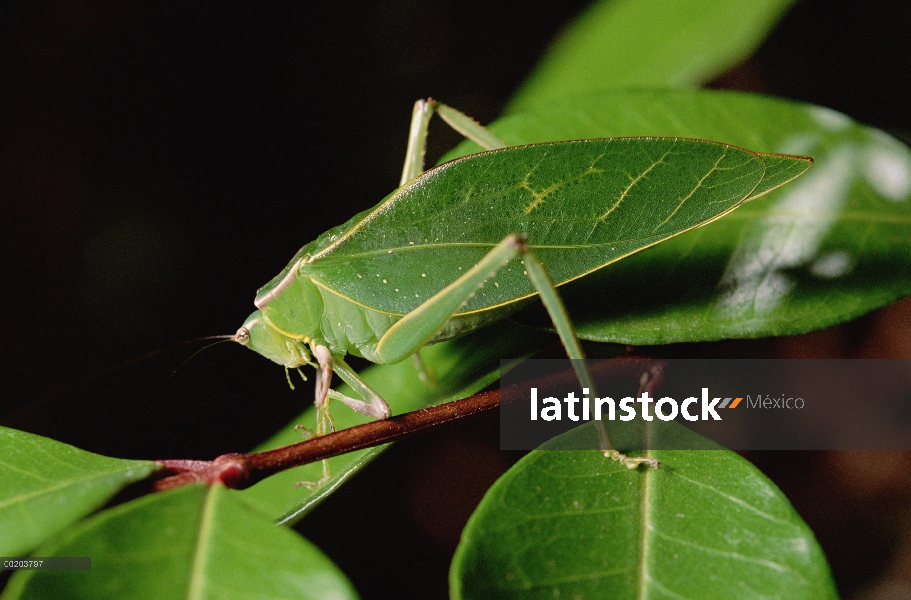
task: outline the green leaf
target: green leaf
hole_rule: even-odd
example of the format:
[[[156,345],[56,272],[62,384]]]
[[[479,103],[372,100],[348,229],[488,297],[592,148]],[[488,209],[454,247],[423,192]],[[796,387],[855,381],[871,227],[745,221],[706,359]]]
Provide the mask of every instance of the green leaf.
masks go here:
[[[66,444],[28,433],[0,427],[0,556],[16,556],[26,553],[48,538],[95,510],[127,484],[142,479],[157,468],[154,463],[110,458],[90,453]]]
[[[673,598],[721,599],[754,597],[800,599],[837,598],[824,556],[811,532],[781,492],[751,464],[734,453],[723,450],[650,451],[648,455],[661,461],[660,468],[631,470],[595,451],[537,450],[526,456],[492,486],[468,522],[449,574],[452,599],[592,597],[608,599]],[[665,432],[680,437],[680,425],[667,422]]]
[[[528,328],[519,327],[509,322],[500,322],[474,335],[426,347],[421,352],[422,360],[438,379],[432,387],[419,379],[419,370],[409,360],[397,364],[373,366],[360,372],[361,377],[388,401],[394,415],[467,397],[497,380],[499,376],[499,360],[506,356],[525,356],[553,339]],[[313,463],[277,474],[240,493],[245,501],[282,522],[298,520],[385,449],[388,444],[346,454],[328,460],[332,478],[321,487],[312,490],[297,483],[318,481],[322,474],[322,463]],[[257,449],[264,450],[301,442],[301,432],[295,429],[296,423],[315,428],[315,410],[311,407],[292,423]],[[372,420],[333,401],[332,413],[337,428],[342,429]],[[352,393],[351,389],[344,386],[337,388],[344,393]]]
[[[220,486],[208,487],[196,485],[144,497],[101,513],[69,530],[54,543],[38,550],[40,556],[92,557],[91,569],[87,571],[19,571],[11,579],[2,599],[110,598],[119,600],[187,598],[195,600],[222,598],[298,599],[303,598],[357,598],[352,586],[334,564],[314,546],[289,529],[275,525],[240,502],[235,494]]]
[[[590,7],[559,37],[513,99],[509,112],[520,111],[557,97],[614,88],[645,87],[694,86],[712,79],[745,58],[756,49],[794,0],[690,0],[686,2],[675,0],[601,0]]]
[[[606,136],[657,135],[712,139],[760,151],[810,155],[816,160],[812,169],[797,181],[750,202],[708,226],[680,235],[561,288],[580,336],[590,340],[645,344],[798,334],[844,322],[911,294],[911,234],[911,153],[905,145],[881,131],[860,125],[840,113],[821,107],[735,92],[669,90],[661,91],[614,92],[559,99],[536,111],[508,116],[490,127],[510,144]],[[521,316],[524,322],[547,326],[549,320],[542,314]],[[477,151],[477,147],[465,142],[446,158]]]

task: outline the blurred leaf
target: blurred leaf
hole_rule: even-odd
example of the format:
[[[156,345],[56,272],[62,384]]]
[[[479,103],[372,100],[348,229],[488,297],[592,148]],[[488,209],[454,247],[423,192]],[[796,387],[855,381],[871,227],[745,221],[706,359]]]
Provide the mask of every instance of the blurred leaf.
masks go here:
[[[490,128],[510,144],[608,136],[677,136],[716,140],[758,151],[811,155],[816,164],[797,181],[748,203],[722,219],[650,248],[560,288],[581,338],[639,345],[804,333],[846,321],[911,294],[911,153],[905,145],[879,130],[859,125],[840,113],[817,106],[733,92],[670,90],[609,92],[556,100],[536,110],[499,119]],[[533,309],[517,318],[542,326],[550,326],[545,315]],[[479,150],[472,143],[463,143],[445,159]]]
[[[456,340],[428,346],[421,350],[422,359],[437,378],[436,386],[431,387],[419,379],[419,372],[411,360],[392,365],[376,365],[362,371],[359,375],[388,401],[394,415],[464,398],[497,381],[499,377],[499,362],[500,358],[525,356],[554,339],[537,331],[507,322],[500,322],[475,334]],[[385,449],[386,445],[353,452],[328,460],[332,479],[314,491],[297,483],[318,481],[322,474],[322,463],[314,463],[286,471],[269,478],[242,492],[245,501],[283,522],[299,519]],[[315,427],[315,410],[311,407],[295,421],[257,449],[263,450],[301,442],[301,432],[294,429],[295,423]],[[337,403],[333,403],[333,417],[338,430],[372,420]],[[338,389],[351,395],[351,390],[345,386]]]
[[[607,599],[672,598],[726,599],[747,597],[817,599],[838,597],[823,554],[813,535],[779,489],[746,460],[727,450],[650,451],[648,455],[661,461],[660,468],[630,470],[596,451],[538,450],[530,453],[499,479],[487,493],[464,530],[450,573],[451,597],[455,599],[561,598],[594,597]],[[673,422],[659,424],[664,435],[699,437]],[[565,435],[574,436],[591,427],[587,425]]]
[[[639,87],[695,86],[711,79],[737,64],[757,48],[794,0],[629,0],[600,0],[589,7],[557,40],[514,97],[508,112],[517,112],[558,97],[608,89]]]
[[[95,510],[127,484],[142,479],[157,468],[154,463],[111,458],[93,454],[54,440],[16,430],[0,427],[0,556],[16,556],[26,553],[42,542]]]
[[[292,531],[275,525],[237,500],[237,495],[219,486],[209,488],[196,485],[144,497],[101,513],[66,532],[59,540],[38,550],[40,556],[89,556],[92,560],[90,571],[19,571],[11,579],[2,599],[109,598],[113,599],[244,598],[278,599],[283,598],[357,598],[353,588],[338,568],[315,547]]]

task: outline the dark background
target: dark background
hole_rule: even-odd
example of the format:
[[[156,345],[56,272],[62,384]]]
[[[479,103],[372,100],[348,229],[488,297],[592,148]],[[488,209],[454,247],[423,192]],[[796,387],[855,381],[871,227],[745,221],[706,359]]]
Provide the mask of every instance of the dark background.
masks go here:
[[[3,230],[3,300],[1,424],[61,439],[96,452],[135,458],[206,457],[250,448],[295,416],[311,396],[310,387],[290,392],[280,368],[230,343],[207,350],[164,381],[201,343],[110,370],[125,360],[192,337],[234,332],[251,310],[255,290],[277,273],[302,244],[383,198],[398,183],[413,100],[436,96],[484,122],[494,119],[556,33],[588,2],[390,1],[277,9],[230,1],[215,8],[177,3],[69,1],[7,2],[0,11],[0,202]],[[496,420],[489,418],[397,445],[297,527],[339,563],[365,597],[444,597],[446,570],[460,530],[482,493],[516,457],[498,452]],[[905,0],[842,2],[807,0],[795,7],[753,58],[712,83],[824,104],[909,140],[911,132],[908,92],[911,87],[911,5]],[[821,539],[842,590],[850,597],[874,586],[911,595],[911,457],[901,453],[764,453],[749,456],[782,486]],[[778,356],[911,356],[911,306],[907,301],[842,328],[759,345]],[[437,156],[457,139],[442,127],[433,127],[431,153]]]

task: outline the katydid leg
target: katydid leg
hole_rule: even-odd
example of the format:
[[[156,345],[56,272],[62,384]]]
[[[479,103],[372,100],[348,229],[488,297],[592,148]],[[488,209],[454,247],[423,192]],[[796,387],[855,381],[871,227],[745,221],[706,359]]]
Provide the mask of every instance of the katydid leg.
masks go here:
[[[412,179],[422,173],[426,148],[426,140],[429,122],[433,114],[433,106],[431,102],[424,100],[417,100],[414,106],[410,127],[405,161],[399,187],[403,186]]]
[[[333,356],[326,346],[318,344],[313,346],[313,355],[317,360],[318,364],[315,394],[315,404],[320,415],[318,435],[326,433],[324,426],[326,422],[334,429],[329,412],[327,398],[337,399],[359,413],[376,418],[384,419],[389,417],[391,412],[387,404],[379,394],[367,385],[347,363],[339,356]],[[349,397],[331,389],[331,380],[333,371],[337,374],[363,398],[368,402]]]
[[[399,362],[428,342],[431,338],[486,281],[491,278],[513,258],[522,256],[526,272],[539,295],[552,320],[576,372],[581,385],[589,389],[589,394],[596,395],[595,386],[570,320],[557,291],[545,269],[526,243],[524,237],[511,234],[498,244],[474,266],[456,280],[392,326],[380,340],[377,346],[377,353],[387,363]],[[654,460],[628,457],[613,448],[604,422],[599,422],[599,433],[601,448],[605,455],[633,469],[644,462],[655,467]]]
[[[303,486],[309,489],[317,489],[321,487],[331,478],[331,472],[327,458],[321,461],[322,465],[322,472],[320,478],[316,482],[308,481],[300,481],[296,483],[296,486]],[[304,441],[312,439],[318,434],[312,430],[303,425],[296,425],[294,429],[297,430],[303,431],[303,435]]]
[[[416,370],[418,371],[419,379],[432,389],[439,384],[433,371],[420,356],[420,351],[416,351],[412,356],[412,361]]]
[[[335,373],[361,396],[366,402],[345,396],[333,390],[329,392],[330,396],[341,401],[357,412],[372,417],[382,419],[388,418],[391,414],[391,410],[383,398],[376,391],[369,387],[351,367],[340,357],[334,357],[333,369]]]
[[[430,120],[435,112],[456,131],[479,145],[485,150],[489,150],[506,147],[505,143],[484,127],[463,113],[451,107],[428,98],[416,101],[413,110],[405,161],[399,186],[403,186],[423,172],[427,133]],[[423,381],[431,386],[435,385],[435,379],[432,373],[424,364],[419,355],[415,352],[413,359]]]
[[[330,389],[333,369],[333,358],[327,347],[317,344],[313,348],[313,356],[317,359],[318,365],[315,383],[315,404],[317,411],[317,435],[323,435],[331,431],[336,431],[330,414],[327,396]]]
[[[566,350],[581,385],[588,388],[591,395],[596,395],[594,382],[584,360],[585,356],[577,338],[563,303],[543,265],[528,248],[524,241],[520,239],[520,248],[523,254],[523,261],[527,275],[538,292],[545,307]]]
[[[506,147],[505,142],[497,137],[486,128],[475,121],[470,117],[460,111],[442,103],[436,103],[436,113],[451,127],[468,139],[474,142],[485,150],[492,150]]]
[[[510,235],[491,249],[479,262],[469,269],[465,273],[394,324],[380,339],[376,348],[377,353],[384,363],[395,363],[403,360],[427,343],[485,281],[494,276],[507,262],[518,254],[520,246],[518,236]]]
[[[524,239],[520,239],[521,249],[526,270],[530,280],[538,292],[545,307],[566,350],[581,385],[594,397],[597,393],[581,347],[563,303],[544,266],[527,246]],[[641,464],[646,464],[654,468],[659,467],[656,459],[630,457],[613,448],[606,425],[603,420],[598,420],[597,427],[601,449],[605,456],[620,462],[628,468],[635,469]],[[642,385],[647,385],[643,380]]]
[[[527,274],[538,292],[544,305],[567,352],[581,386],[588,389],[588,393],[595,397],[597,393],[582,350],[562,301],[543,265],[527,247],[523,240],[519,240],[522,245],[523,259]],[[613,449],[605,422],[598,420],[597,427],[601,451],[607,456],[633,469],[644,463],[657,468],[657,461],[650,459],[629,457]]]
[[[456,131],[479,145],[485,150],[490,150],[506,147],[505,143],[484,127],[460,111],[430,99],[417,101],[414,106],[410,128],[405,162],[399,186],[402,186],[423,172],[427,133],[430,120],[435,112]]]

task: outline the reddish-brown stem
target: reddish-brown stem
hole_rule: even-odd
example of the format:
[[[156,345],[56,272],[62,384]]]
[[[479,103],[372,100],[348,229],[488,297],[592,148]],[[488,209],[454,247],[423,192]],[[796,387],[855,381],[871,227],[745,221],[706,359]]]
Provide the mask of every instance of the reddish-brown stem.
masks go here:
[[[335,456],[405,438],[451,422],[497,408],[501,399],[500,389],[480,393],[465,399],[435,406],[350,428],[277,449],[256,453],[222,455],[212,461],[182,460],[160,460],[155,462],[162,467],[154,476],[161,478],[153,484],[154,491],[161,491],[197,482],[220,483],[235,489],[243,489],[281,471]],[[593,376],[615,378],[649,373],[648,388],[660,385],[663,361],[622,356],[622,360],[603,361],[592,365]],[[543,391],[570,383],[576,379],[572,370],[544,377],[532,383]],[[518,394],[523,395],[527,387],[518,386],[504,390],[507,402]]]
[[[401,439],[450,422],[497,408],[500,400],[499,389],[477,394],[468,398],[349,428],[285,447],[257,453],[223,455],[212,461],[172,460],[155,461],[164,468],[158,473],[166,475],[177,473],[155,482],[154,489],[159,491],[195,482],[222,483],[229,487],[240,489],[248,487],[267,477],[284,470],[339,455]]]

